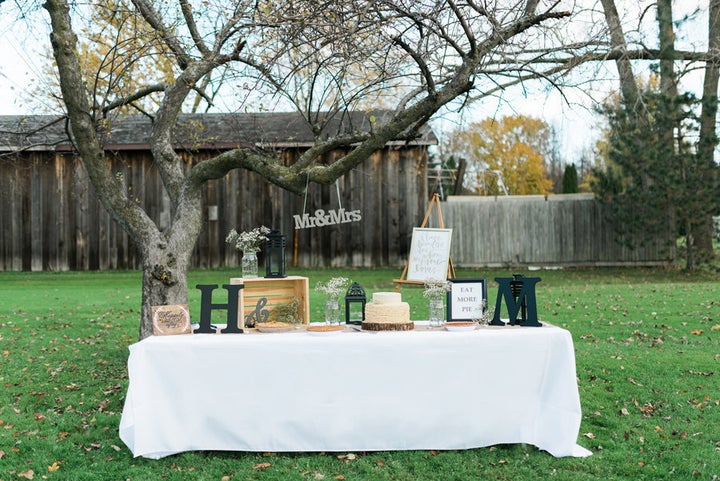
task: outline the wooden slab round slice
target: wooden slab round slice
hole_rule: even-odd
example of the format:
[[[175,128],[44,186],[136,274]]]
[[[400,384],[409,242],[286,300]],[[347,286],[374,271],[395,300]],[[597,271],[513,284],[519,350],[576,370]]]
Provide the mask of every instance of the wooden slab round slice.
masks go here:
[[[376,322],[364,321],[361,326],[363,330],[374,331],[406,331],[414,329],[414,321],[402,322],[395,322],[391,323],[383,322]]]
[[[309,326],[305,329],[309,334],[316,335],[328,335],[340,333],[344,330],[344,327],[340,325],[312,325],[314,326]]]

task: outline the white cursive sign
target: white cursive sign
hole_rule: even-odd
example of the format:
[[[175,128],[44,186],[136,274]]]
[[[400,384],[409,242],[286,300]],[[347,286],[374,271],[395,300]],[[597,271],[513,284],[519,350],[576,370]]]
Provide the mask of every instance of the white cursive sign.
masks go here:
[[[342,208],[335,210],[330,210],[326,211],[321,209],[316,210],[313,217],[306,213],[293,216],[295,225],[295,229],[301,229],[315,227],[321,227],[331,225],[360,221],[362,218],[360,210],[347,211]]]

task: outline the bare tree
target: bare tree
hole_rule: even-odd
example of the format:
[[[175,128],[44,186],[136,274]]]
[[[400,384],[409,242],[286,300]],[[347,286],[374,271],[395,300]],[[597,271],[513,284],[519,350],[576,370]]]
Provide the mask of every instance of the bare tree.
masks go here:
[[[89,78],[85,78],[77,55],[77,34],[73,27],[70,4],[65,0],[47,0],[44,7],[50,15],[52,30],[51,41],[74,142],[102,204],[134,241],[143,259],[143,293],[140,338],[151,334],[150,306],[187,302],[186,273],[192,250],[202,226],[201,187],[206,181],[223,177],[233,169],[244,168],[289,191],[302,194],[309,182],[329,184],[365,160],[390,140],[413,137],[415,130],[445,105],[472,92],[474,82],[487,70],[491,60],[508,59],[503,71],[532,72],[529,65],[518,65],[505,53],[519,48],[542,26],[570,16],[555,4],[538,9],[535,2],[478,2],[474,0],[352,0],[348,2],[291,0],[285,2],[240,0],[222,10],[223,2],[206,2],[202,15],[194,11],[190,0],[177,0],[177,11],[149,0],[132,0],[132,4],[118,3],[119,8],[132,8],[160,40],[164,54],[174,60],[174,77],[162,86],[141,86],[136,92],[95,105],[88,96]],[[318,134],[317,143],[291,165],[286,165],[278,153],[254,147],[229,150],[186,169],[172,143],[172,131],[187,99],[215,74],[231,69],[237,80],[250,81],[257,92],[275,99],[286,98],[303,113]],[[130,199],[108,169],[100,133],[105,126],[101,120],[115,108],[135,101],[152,92],[163,92],[157,110],[147,113],[152,116],[151,151],[173,206],[174,217],[170,228],[162,232],[144,211]],[[324,121],[356,106],[370,94],[380,99],[387,87],[404,95],[393,103],[395,111],[389,121],[372,126],[369,131],[340,132],[325,139],[318,136]],[[347,154],[327,164],[318,162],[322,155],[339,147],[347,148]]]

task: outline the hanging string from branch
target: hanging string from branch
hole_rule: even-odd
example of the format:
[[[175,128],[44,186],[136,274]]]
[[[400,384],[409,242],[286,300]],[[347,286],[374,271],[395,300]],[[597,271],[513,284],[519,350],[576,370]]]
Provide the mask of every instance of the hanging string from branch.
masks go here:
[[[339,178],[335,182],[335,189],[337,194],[338,204],[338,209],[331,209],[327,210],[321,209],[316,209],[312,216],[307,212],[308,186],[309,186],[309,176],[308,176],[303,204],[303,210],[302,214],[293,215],[295,230],[301,229],[319,227],[354,222],[358,222],[362,220],[361,212],[359,209],[347,211],[342,207],[342,203],[340,191]]]

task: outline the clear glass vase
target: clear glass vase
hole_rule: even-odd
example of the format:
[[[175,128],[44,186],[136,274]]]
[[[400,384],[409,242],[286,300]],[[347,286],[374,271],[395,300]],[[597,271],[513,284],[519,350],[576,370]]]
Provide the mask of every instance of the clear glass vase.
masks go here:
[[[243,252],[242,261],[241,260],[242,276],[244,278],[258,278],[258,263],[257,252],[248,250]]]
[[[330,297],[326,300],[325,309],[325,323],[328,325],[340,325],[340,312],[339,299],[336,297]]]
[[[430,327],[439,327],[443,326],[445,318],[444,305],[442,297],[432,297],[429,301],[429,323]]]

